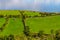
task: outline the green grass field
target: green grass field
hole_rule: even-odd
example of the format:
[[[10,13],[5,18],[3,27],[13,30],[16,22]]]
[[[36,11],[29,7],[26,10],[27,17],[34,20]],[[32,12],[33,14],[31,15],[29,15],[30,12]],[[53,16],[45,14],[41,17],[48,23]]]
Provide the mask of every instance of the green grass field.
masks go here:
[[[50,17],[45,17],[35,18],[31,18],[27,19],[26,24],[30,26],[31,33],[32,32],[39,32],[39,30],[44,30],[46,34],[47,33],[51,33],[50,32],[52,29],[56,31],[56,30],[60,29],[60,16],[48,16]]]
[[[23,26],[21,20],[21,19],[16,18],[16,20],[13,20],[13,18],[11,18],[10,17],[9,22],[6,26],[6,27],[3,32],[2,31],[0,35],[7,35],[12,34],[17,35],[21,34],[23,30]]]
[[[56,30],[60,29],[60,16],[49,16],[45,17],[35,18],[27,18],[26,21],[26,25],[27,25],[30,27],[30,31],[33,32],[39,32],[40,30],[44,30],[46,34],[47,33],[51,33],[50,32],[51,29]],[[0,35],[7,35],[12,34],[19,35],[23,33],[23,25],[21,19],[22,18],[14,18],[17,20],[13,20],[13,18],[10,18],[9,21],[9,23],[7,24],[5,29],[1,32],[0,31]],[[0,14],[3,15],[19,15],[21,14],[17,11],[19,10],[0,10]],[[25,12],[24,14],[32,16],[36,15],[40,15],[38,13],[40,12],[36,12],[26,11]],[[0,28],[1,26],[5,21],[5,19],[4,18],[0,18]]]

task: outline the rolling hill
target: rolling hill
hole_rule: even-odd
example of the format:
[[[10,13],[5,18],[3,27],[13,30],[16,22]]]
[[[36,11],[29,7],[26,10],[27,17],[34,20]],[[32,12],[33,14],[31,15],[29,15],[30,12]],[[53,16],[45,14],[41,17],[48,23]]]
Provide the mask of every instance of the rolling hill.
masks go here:
[[[31,32],[39,32],[40,30],[44,30],[46,34],[47,33],[50,34],[50,32],[53,28],[54,31],[60,29],[60,15],[55,15],[57,16],[50,16],[44,17],[40,17],[32,18],[34,17],[30,18],[27,18],[25,22],[26,22],[26,25],[28,25],[30,29]],[[21,20],[22,20],[21,16],[20,18],[9,18],[9,21],[5,28],[1,33],[0,31],[0,35],[9,35],[10,34],[19,35],[23,33],[24,28]],[[0,15],[20,15],[19,11],[17,10],[0,10]],[[36,15],[40,16],[39,12],[40,14],[40,12],[26,11],[23,13],[29,16],[33,16]],[[2,26],[5,21],[5,19],[4,18],[0,18],[0,28]]]

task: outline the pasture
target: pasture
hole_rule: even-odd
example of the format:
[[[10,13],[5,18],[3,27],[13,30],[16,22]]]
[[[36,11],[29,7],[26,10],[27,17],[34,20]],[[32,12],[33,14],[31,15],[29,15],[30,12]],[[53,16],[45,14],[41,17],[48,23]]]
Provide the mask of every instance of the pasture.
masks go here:
[[[51,30],[53,29],[55,31],[59,29],[60,29],[60,16],[50,16],[46,17],[42,17],[34,18],[29,18],[26,20],[26,24],[29,25],[31,33],[32,32],[39,32],[40,30],[44,30],[45,33],[50,34]]]
[[[50,34],[51,29],[55,30],[53,31],[60,29],[60,16],[58,14],[57,16],[53,16],[41,17],[31,18],[27,18],[25,22],[26,22],[26,25],[28,25],[30,29],[30,32],[39,32],[40,30],[44,30],[45,33]],[[0,31],[0,35],[7,35],[11,34],[18,35],[23,34],[23,32],[24,28],[21,20],[21,16],[20,18],[9,18],[9,20],[8,24],[7,24],[5,29],[1,32]],[[19,15],[21,14],[17,11],[19,10],[0,10],[0,15]],[[37,15],[40,16],[39,12],[25,11],[24,14],[31,16]],[[0,18],[0,28],[5,21],[5,19],[4,18]],[[14,21],[14,19],[15,19],[15,20]]]

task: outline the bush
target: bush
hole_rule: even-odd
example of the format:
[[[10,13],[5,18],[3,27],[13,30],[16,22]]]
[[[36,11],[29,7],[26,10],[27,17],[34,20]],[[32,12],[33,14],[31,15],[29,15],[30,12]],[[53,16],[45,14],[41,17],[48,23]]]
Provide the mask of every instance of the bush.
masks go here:
[[[24,33],[26,36],[30,36],[29,33],[30,33],[29,28],[29,26],[26,26],[25,30],[24,28]]]
[[[57,30],[56,33],[56,40],[60,40],[60,30]]]
[[[39,30],[38,37],[42,37],[40,36],[44,35],[44,31],[42,29],[40,32]]]
[[[14,40],[14,35],[10,35],[5,39],[8,40]]]
[[[3,18],[5,16],[1,15],[0,14],[0,18]]]
[[[36,17],[38,17],[38,15],[33,16]]]

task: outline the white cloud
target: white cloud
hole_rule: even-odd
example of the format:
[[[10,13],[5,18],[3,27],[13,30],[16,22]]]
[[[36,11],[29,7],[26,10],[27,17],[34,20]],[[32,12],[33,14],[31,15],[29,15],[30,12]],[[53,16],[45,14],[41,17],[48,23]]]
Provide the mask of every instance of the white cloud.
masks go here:
[[[6,2],[6,7],[10,7],[19,5],[19,2],[21,1],[17,0],[13,0]]]
[[[6,9],[8,9],[14,7],[19,7],[22,8],[20,7],[25,8],[32,7],[33,6],[33,2],[35,1],[32,0],[12,0],[8,2],[6,2]]]
[[[60,4],[60,0],[55,0],[55,4],[58,5]]]
[[[33,9],[36,10],[40,9],[40,7],[42,4],[49,5],[51,2],[51,0],[34,0],[34,2]]]
[[[46,5],[47,4],[50,4],[51,2],[51,0],[45,0]]]
[[[45,3],[46,4],[50,4],[51,0],[35,0],[35,2],[34,0],[35,4],[41,4]]]
[[[1,8],[1,2],[0,4],[0,10]]]
[[[37,6],[45,5],[49,5],[53,4],[58,5],[60,4],[60,0],[7,0],[5,1],[6,5],[5,4],[6,8],[7,9],[12,8],[16,8],[14,9],[19,8],[29,8],[29,7],[34,10],[38,10],[40,8]],[[0,8],[2,6],[0,3]]]

